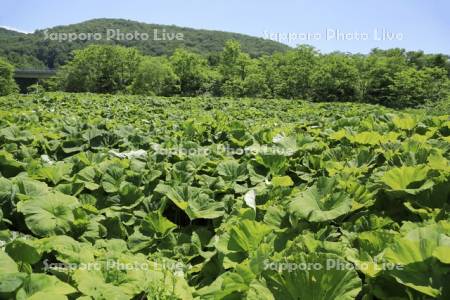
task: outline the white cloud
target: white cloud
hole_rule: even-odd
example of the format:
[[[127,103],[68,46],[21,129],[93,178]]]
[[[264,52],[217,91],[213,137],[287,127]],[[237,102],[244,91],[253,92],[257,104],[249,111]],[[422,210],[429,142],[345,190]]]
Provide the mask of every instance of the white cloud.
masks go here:
[[[26,31],[19,29],[9,26],[0,25],[0,28],[4,28],[5,29],[14,31],[27,34],[29,33],[33,33],[32,32]]]

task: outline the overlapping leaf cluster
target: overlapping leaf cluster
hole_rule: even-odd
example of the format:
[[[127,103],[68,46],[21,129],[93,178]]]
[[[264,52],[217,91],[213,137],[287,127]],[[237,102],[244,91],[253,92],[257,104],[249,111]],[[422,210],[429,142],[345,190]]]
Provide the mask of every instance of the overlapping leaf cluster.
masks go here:
[[[264,299],[421,299],[450,297],[450,219],[449,215],[450,177],[450,122],[448,117],[396,112],[381,107],[353,104],[326,105],[279,100],[184,98],[144,98],[125,96],[51,94],[42,96],[0,97],[0,242],[0,298],[12,299]]]

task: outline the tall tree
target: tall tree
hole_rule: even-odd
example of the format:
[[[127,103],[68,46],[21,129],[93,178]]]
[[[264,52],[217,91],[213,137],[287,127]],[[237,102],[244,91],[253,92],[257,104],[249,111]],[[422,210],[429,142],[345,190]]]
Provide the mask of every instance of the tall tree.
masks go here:
[[[182,95],[196,95],[205,92],[205,88],[207,85],[208,80],[207,71],[207,62],[205,58],[198,54],[189,51],[184,49],[177,49],[174,53],[170,58],[170,61],[174,71],[180,80],[180,87]]]
[[[364,65],[364,69],[360,71],[362,74],[361,76],[365,82],[364,85],[366,87],[363,96],[364,101],[371,103],[389,106],[392,102],[392,95],[390,95],[390,87],[393,83],[394,78],[396,73],[400,72],[408,68],[407,62],[404,53],[401,49],[396,49],[384,50],[374,49],[368,57]]]
[[[342,54],[336,53],[321,57],[319,64],[314,70],[311,76],[311,96],[314,101],[328,101],[332,102],[339,101],[359,101],[360,99],[361,93],[359,81],[360,81],[358,70],[353,60],[349,56]]]
[[[222,79],[222,94],[227,96],[239,97],[245,95],[245,85],[244,81],[249,73],[251,66],[253,62],[248,54],[242,52],[241,47],[239,42],[235,40],[228,40],[226,43],[223,51],[218,69]]]
[[[125,91],[131,84],[138,66],[143,57],[135,48],[127,48],[119,46],[103,45],[91,45],[83,49],[75,51],[73,60],[63,67],[58,76],[60,79],[60,84],[65,91],[81,92],[115,93],[121,91]]]
[[[143,94],[169,96],[178,93],[180,88],[179,83],[179,79],[173,70],[171,65],[165,57],[145,57],[141,62],[135,74],[135,77],[131,86],[131,92],[137,94]]]
[[[14,67],[9,63],[7,61],[0,57],[0,96],[7,95],[11,93],[16,92],[18,89],[13,77],[14,75]]]
[[[295,98],[306,99],[310,97],[311,77],[312,73],[318,62],[319,54],[313,47],[305,45],[301,45],[297,49],[281,54],[274,55],[276,70],[278,74],[276,83],[274,88],[277,96],[285,98]]]
[[[412,67],[410,67],[395,74],[392,83],[389,87],[389,106],[398,108],[411,107],[416,107],[427,102],[435,102],[448,96],[450,87],[446,70],[441,68],[428,68],[428,67],[418,70]]]

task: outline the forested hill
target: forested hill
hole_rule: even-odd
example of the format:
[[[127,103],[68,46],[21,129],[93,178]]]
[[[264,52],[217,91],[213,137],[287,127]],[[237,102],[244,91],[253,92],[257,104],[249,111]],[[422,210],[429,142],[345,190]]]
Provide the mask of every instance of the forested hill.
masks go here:
[[[5,57],[18,67],[43,67],[54,68],[67,62],[73,50],[83,48],[88,44],[118,44],[137,48],[145,54],[152,55],[171,55],[176,48],[183,47],[208,56],[214,61],[215,53],[222,50],[226,41],[230,39],[238,40],[242,46],[242,50],[254,57],[290,49],[286,45],[273,41],[236,33],[208,30],[203,30],[167,25],[148,24],[124,19],[94,19],[84,22],[72,25],[52,27],[46,30],[39,30],[29,34],[21,33],[5,29],[0,29],[0,55]],[[78,37],[83,38],[85,37],[78,35],[76,40],[70,41],[57,41],[66,38],[60,33],[98,33],[82,41]],[[133,35],[132,40],[128,39],[120,34],[133,34],[139,32],[140,36]],[[181,34],[182,38],[176,39],[175,34]],[[146,39],[142,33],[146,33],[149,37]]]

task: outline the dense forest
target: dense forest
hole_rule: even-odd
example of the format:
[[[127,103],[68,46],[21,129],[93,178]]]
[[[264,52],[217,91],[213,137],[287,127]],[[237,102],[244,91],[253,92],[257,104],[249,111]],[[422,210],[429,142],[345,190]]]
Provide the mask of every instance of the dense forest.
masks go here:
[[[234,39],[240,42],[244,51],[253,57],[289,50],[288,46],[277,42],[236,33],[208,30],[195,29],[166,25],[149,24],[123,19],[95,19],[72,25],[54,27],[46,30],[38,30],[30,34],[26,34],[0,28],[0,56],[5,57],[17,67],[25,68],[29,67],[56,68],[70,60],[72,51],[83,48],[90,44],[104,44],[119,45],[138,48],[143,54],[159,56],[164,55],[171,55],[178,48],[185,48],[203,55],[211,55],[214,60],[214,54],[222,50],[227,40]],[[91,39],[59,42],[61,41],[49,39],[50,33],[100,33],[104,38],[108,29],[118,30],[122,33],[147,33],[151,36],[148,40],[131,39],[133,40],[119,39],[106,40],[106,38],[99,40]],[[182,34],[183,40],[162,40],[161,32]],[[158,36],[153,36],[156,29]]]
[[[427,54],[420,52],[408,52],[402,49],[374,50],[368,55],[358,55],[339,53],[322,54],[311,46],[303,46],[281,53],[253,58],[242,50],[239,42],[230,39],[219,54],[217,61],[212,62],[205,57],[183,48],[178,49],[169,57],[144,56],[134,48],[93,45],[74,52],[74,59],[61,68],[57,77],[46,83],[47,89],[74,92],[119,93],[170,96],[177,95],[192,96],[207,95],[239,98],[244,97],[296,99],[335,102],[364,102],[398,108],[419,106],[429,102],[437,102],[446,98],[449,92],[449,75],[450,65],[446,56]]]
[[[1,95],[17,91],[13,81],[14,67],[25,67],[58,68],[57,76],[41,83],[46,90],[54,91],[135,94],[165,96],[201,96],[299,99],[315,101],[342,102],[364,102],[397,108],[414,107],[447,99],[450,89],[450,56],[443,54],[427,54],[421,51],[408,51],[398,48],[385,50],[373,49],[368,55],[337,52],[324,54],[311,46],[303,45],[293,48],[272,41],[231,33],[189,29],[172,26],[162,26],[115,19],[97,19],[74,25],[55,27],[50,30],[37,31],[28,35],[6,30],[0,31],[0,60],[0,71],[2,79]],[[101,37],[108,36],[107,29],[120,28],[121,32],[149,32],[160,29],[159,34],[183,33],[183,39],[163,39],[155,41],[150,38],[146,41],[137,39],[116,41],[90,40],[67,40],[67,33],[105,32]]]

